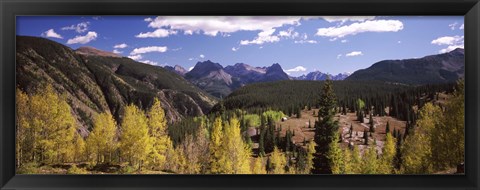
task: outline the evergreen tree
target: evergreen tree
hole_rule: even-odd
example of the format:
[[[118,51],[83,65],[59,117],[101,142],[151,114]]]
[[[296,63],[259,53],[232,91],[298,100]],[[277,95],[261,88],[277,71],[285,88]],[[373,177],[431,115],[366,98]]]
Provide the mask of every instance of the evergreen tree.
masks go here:
[[[386,128],[386,132],[387,134],[390,133],[390,128],[389,121],[387,121]]]
[[[366,129],[365,128],[363,136],[364,138],[364,144],[367,145],[368,145],[368,139],[369,141],[368,134],[368,130]]]
[[[331,80],[326,80],[322,89],[322,93],[320,97],[319,106],[319,121],[315,123],[315,131],[314,140],[317,145],[316,150],[316,155],[314,163],[315,167],[314,173],[332,173],[331,169],[329,165],[330,161],[327,155],[329,151],[329,145],[334,139],[338,130],[338,121],[334,121],[334,115],[333,110],[336,106],[336,97],[333,91],[333,86]]]

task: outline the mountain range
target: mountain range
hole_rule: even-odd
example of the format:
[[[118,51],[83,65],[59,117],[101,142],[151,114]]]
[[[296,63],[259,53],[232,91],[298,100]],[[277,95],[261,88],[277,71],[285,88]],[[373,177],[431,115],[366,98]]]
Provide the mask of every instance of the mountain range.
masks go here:
[[[33,93],[41,87],[50,84],[59,92],[65,94],[75,116],[82,127],[81,131],[86,133],[91,126],[95,115],[102,112],[111,112],[119,122],[123,114],[124,106],[132,103],[144,109],[148,109],[151,105],[154,98],[158,98],[161,102],[169,122],[175,122],[187,116],[198,116],[208,113],[220,98],[228,97],[232,92],[250,84],[259,83],[267,85],[275,81],[282,81],[307,80],[316,81],[325,79],[355,81],[374,81],[384,83],[399,83],[409,85],[416,85],[454,82],[465,75],[464,49],[456,49],[447,53],[432,55],[416,59],[386,60],[375,63],[371,67],[356,71],[350,75],[346,73],[333,75],[315,71],[299,77],[292,77],[285,73],[280,64],[275,63],[267,67],[256,67],[243,63],[238,63],[224,67],[220,64],[209,60],[199,62],[189,71],[179,65],[162,67],[141,63],[120,55],[90,47],[81,47],[75,50],[51,40],[37,37],[17,36],[16,41],[16,77],[17,87],[29,94]]]
[[[464,49],[458,48],[454,50],[446,53],[434,55],[426,56],[422,58],[395,60],[386,60],[375,63],[371,66],[369,68],[358,70],[344,80],[369,81],[380,81],[405,84],[410,85],[416,85],[433,84],[453,82],[464,77],[465,69]]]
[[[322,81],[327,79],[328,78],[332,80],[343,80],[347,78],[350,74],[351,73],[340,73],[336,75],[326,74],[328,73],[323,73],[319,71],[314,71],[307,74],[308,75],[304,75],[294,78],[297,80],[305,80],[318,81]]]
[[[149,109],[155,97],[160,100],[169,122],[175,122],[187,116],[198,116],[207,113],[217,103],[217,99],[208,94],[180,76],[161,67],[141,63],[125,57],[114,56],[110,53],[90,47],[75,50],[53,41],[38,37],[16,36],[16,77],[17,87],[30,95],[38,89],[48,84],[52,85],[56,91],[66,95],[67,101],[71,107],[74,115],[81,126],[79,129],[84,136],[92,125],[95,115],[102,112],[109,112],[120,122],[123,114],[124,106],[132,103],[143,109]]]

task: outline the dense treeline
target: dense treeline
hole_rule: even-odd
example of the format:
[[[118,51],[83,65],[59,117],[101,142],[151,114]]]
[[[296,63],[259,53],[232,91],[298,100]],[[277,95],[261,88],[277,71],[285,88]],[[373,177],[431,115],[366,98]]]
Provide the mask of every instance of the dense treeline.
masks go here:
[[[453,96],[443,107],[433,104],[430,102],[426,103],[415,113],[418,118],[403,135],[397,131],[390,132],[387,122],[386,139],[380,155],[375,148],[376,144],[374,140],[373,145],[366,147],[362,155],[356,146],[350,146],[343,148],[338,144],[339,138],[338,134],[333,135],[327,150],[326,160],[330,169],[327,173],[342,174],[389,174],[393,173],[404,174],[426,174],[440,172],[458,166],[464,162],[464,95],[464,82],[460,79],[453,90]],[[365,137],[368,137],[369,132],[365,131]],[[372,142],[365,141],[367,146]]]
[[[292,173],[377,174],[403,173],[421,174],[432,173],[454,167],[464,161],[464,86],[461,80],[452,91],[452,98],[440,106],[429,102],[438,96],[435,91],[446,91],[443,86],[411,88],[397,94],[406,97],[410,104],[405,103],[416,119],[409,122],[410,127],[403,134],[397,130],[390,130],[387,123],[386,139],[382,149],[378,151],[375,141],[368,141],[369,134],[374,132],[372,115],[383,115],[376,112],[376,107],[365,98],[354,98],[352,111],[347,105],[343,106],[333,81],[327,80],[318,92],[318,97],[312,105],[319,108],[315,114],[318,118],[313,125],[315,132],[313,140],[304,141],[302,145],[292,143],[294,132],[287,128],[285,135],[281,135],[282,127],[278,122],[284,116],[283,112],[269,109],[264,107],[247,109],[227,109],[226,101],[219,105],[218,111],[205,116],[186,119],[173,125],[168,125],[161,103],[156,98],[152,106],[143,110],[132,104],[124,106],[125,114],[121,120],[116,120],[114,116],[108,112],[98,114],[94,118],[92,130],[83,138],[77,130],[77,126],[70,107],[67,103],[65,95],[56,93],[52,86],[47,86],[32,94],[27,94],[17,89],[17,139],[16,148],[18,173],[41,173],[40,167],[58,165],[69,165],[67,173],[165,173],[210,174],[279,174]],[[334,115],[353,111],[362,116],[368,113],[370,120],[370,131],[365,129],[365,145],[342,146],[340,142],[339,126]],[[249,134],[251,129],[255,129],[253,136]],[[300,108],[295,111],[297,116],[301,112]],[[257,149],[253,147],[254,142],[259,144]],[[420,97],[415,101],[410,95]]]
[[[155,99],[153,105],[145,111],[132,104],[125,107],[125,114],[121,121],[116,121],[111,113],[106,112],[96,115],[93,124],[93,128],[86,137],[82,137],[76,130],[76,124],[71,109],[66,102],[65,95],[57,95],[52,86],[48,86],[29,96],[21,90],[17,90],[18,125],[17,130],[17,167],[19,173],[40,173],[45,170],[44,166],[63,165],[70,166],[67,173],[96,173],[100,172],[117,173],[135,173],[168,172],[194,174],[219,173],[226,174],[273,173],[277,174],[286,173],[308,173],[313,153],[311,141],[308,149],[301,151],[301,166],[297,167],[291,161],[294,155],[288,151],[284,153],[279,149],[290,150],[293,146],[290,139],[280,141],[279,132],[272,123],[277,119],[284,115],[278,112],[266,111],[260,115],[263,119],[268,117],[270,129],[266,142],[270,155],[262,154],[253,159],[251,138],[244,133],[247,127],[244,117],[247,112],[239,110],[220,113],[183,121],[185,127],[176,129],[168,129],[164,111],[159,100]],[[101,169],[108,168],[108,172]],[[260,133],[266,134],[266,130]]]
[[[369,82],[361,81],[333,81],[333,90],[337,98],[337,111],[342,112],[363,112],[363,114],[372,114],[382,116],[387,114],[386,108],[388,108],[389,115],[404,120],[412,122],[415,116],[413,113],[412,106],[416,105],[420,107],[429,101],[436,97],[436,92],[445,92],[449,93],[452,91],[454,84],[443,84],[419,86],[415,87],[398,84],[385,83],[373,81]],[[296,114],[299,109],[317,107],[324,81],[279,81],[277,82],[252,84],[241,88],[235,91],[212,109],[213,112],[218,111],[221,104],[226,110],[235,109],[254,110],[259,108],[280,110],[290,116]],[[363,100],[365,105],[362,110],[357,107],[357,99]]]

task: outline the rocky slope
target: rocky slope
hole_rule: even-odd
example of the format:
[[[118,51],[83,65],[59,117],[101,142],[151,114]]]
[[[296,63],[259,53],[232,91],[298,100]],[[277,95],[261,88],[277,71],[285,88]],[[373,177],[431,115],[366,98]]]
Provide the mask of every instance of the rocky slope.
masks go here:
[[[197,116],[208,112],[216,102],[216,99],[196,87],[180,76],[163,68],[137,62],[128,58],[112,56],[94,48],[81,48],[75,51],[61,44],[42,38],[35,37],[17,36],[16,67],[17,87],[28,93],[32,93],[42,86],[50,84],[59,92],[65,94],[70,105],[81,127],[82,134],[87,134],[95,115],[101,112],[111,112],[117,120],[121,121],[124,106],[132,103],[144,109],[150,108],[155,97],[160,100],[168,118],[169,122],[175,122],[186,116]]]

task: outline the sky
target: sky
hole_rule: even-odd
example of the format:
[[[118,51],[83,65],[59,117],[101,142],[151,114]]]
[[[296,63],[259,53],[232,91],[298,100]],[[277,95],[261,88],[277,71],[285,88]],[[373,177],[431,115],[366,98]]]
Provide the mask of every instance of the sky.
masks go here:
[[[75,49],[84,46],[89,46],[121,55],[144,63],[161,66],[170,66],[179,65],[189,70],[199,61],[211,60],[224,66],[242,63],[260,67],[268,66],[278,62],[290,76],[298,76],[314,71],[332,74],[347,73],[366,68],[381,60],[416,58],[434,54],[444,53],[464,46],[464,16],[50,16],[49,16],[17,16],[16,25],[16,35],[44,37]]]

